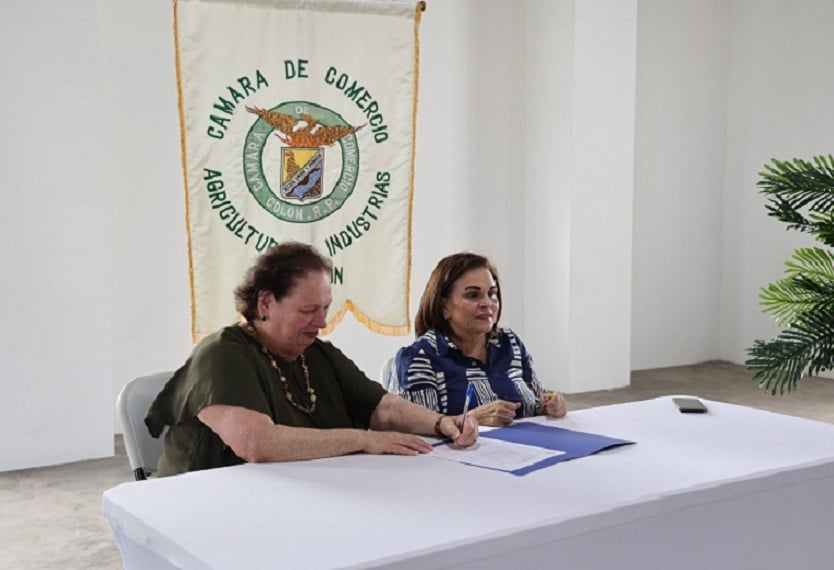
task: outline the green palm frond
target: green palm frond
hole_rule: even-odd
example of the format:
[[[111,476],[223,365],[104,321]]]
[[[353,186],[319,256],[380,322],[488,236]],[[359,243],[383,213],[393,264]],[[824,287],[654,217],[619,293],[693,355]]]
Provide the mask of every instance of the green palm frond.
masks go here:
[[[779,325],[788,326],[796,319],[798,314],[823,310],[827,307],[834,306],[834,252],[818,248],[800,248],[794,252],[793,258],[786,263],[788,277],[770,284],[761,290],[760,299],[764,312],[770,315]]]
[[[811,162],[800,159],[789,161],[772,160],[759,175],[763,178],[757,183],[762,193],[770,197],[776,197],[787,203],[792,209],[797,210],[808,207],[809,211],[816,211],[827,212],[834,209],[834,158],[830,155],[815,157]]]
[[[786,277],[762,288],[760,298],[762,308],[784,329],[771,341],[756,340],[748,352],[749,359],[745,363],[760,387],[781,394],[792,391],[803,377],[834,368],[834,252],[818,247],[798,249],[787,263]],[[800,159],[789,161],[774,160],[765,166],[758,184],[761,193],[767,195],[769,215],[786,223],[788,228],[812,234],[825,245],[834,247],[834,156],[816,156],[810,162]]]
[[[807,375],[815,375],[822,371],[834,368],[834,310],[828,310],[800,315],[792,326],[780,332],[775,339],[768,341],[757,340],[747,352],[750,357],[745,363],[748,369],[754,372],[753,380],[757,381],[760,388],[769,390],[772,394],[789,392],[796,388],[799,381]]]
[[[811,221],[807,231],[816,236],[817,239],[826,245],[834,247],[834,211],[830,212],[813,212],[808,215]]]
[[[834,252],[820,248],[815,247],[811,248],[801,248],[796,250],[792,257],[792,261],[786,261],[787,268],[786,272],[789,276],[794,277],[804,276],[816,282],[825,283],[834,283]]]
[[[834,292],[821,287],[815,282],[803,277],[795,277],[785,279],[769,284],[761,290],[760,303],[765,313],[769,314],[778,325],[789,326],[799,315],[809,312],[813,312],[827,306],[834,306]]]
[[[758,184],[761,193],[767,195],[769,203],[766,207],[770,215],[788,224],[788,228],[816,235],[830,235],[834,239],[834,229],[831,214],[834,209],[834,156],[817,156],[810,162],[800,159],[785,161],[774,160],[760,173],[761,179]],[[808,217],[800,213],[804,209],[808,210]],[[828,245],[834,246],[834,242],[823,240]]]

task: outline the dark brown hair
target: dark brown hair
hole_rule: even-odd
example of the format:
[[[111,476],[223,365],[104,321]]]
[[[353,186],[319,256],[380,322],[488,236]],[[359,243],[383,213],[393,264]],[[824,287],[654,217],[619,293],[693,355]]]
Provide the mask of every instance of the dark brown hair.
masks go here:
[[[284,242],[270,248],[256,260],[246,273],[243,281],[235,290],[236,309],[246,320],[253,321],[257,316],[258,292],[265,291],[271,292],[278,302],[292,292],[300,279],[311,273],[318,272],[331,272],[332,263],[316,251],[312,246],[297,242]]]
[[[432,272],[427,283],[421,298],[415,320],[415,330],[416,336],[421,336],[431,329],[435,329],[447,336],[451,335],[451,330],[442,312],[442,303],[449,295],[455,282],[465,273],[474,269],[486,268],[490,271],[498,289],[497,295],[499,302],[499,308],[492,331],[496,331],[501,312],[501,289],[499,277],[497,271],[488,258],[477,254],[464,252],[450,255],[440,260]]]

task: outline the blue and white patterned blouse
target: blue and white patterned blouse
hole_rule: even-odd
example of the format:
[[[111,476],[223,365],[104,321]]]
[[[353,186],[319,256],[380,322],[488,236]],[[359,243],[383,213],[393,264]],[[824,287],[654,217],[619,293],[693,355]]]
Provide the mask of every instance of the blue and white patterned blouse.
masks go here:
[[[516,412],[516,418],[536,415],[543,390],[533,370],[531,357],[519,337],[509,329],[501,328],[498,335],[487,343],[488,360],[486,364],[467,356],[446,336],[433,329],[420,337],[411,345],[400,349],[396,356],[395,368],[399,384],[398,393],[407,400],[444,414],[456,415],[462,413],[466,389],[469,382],[474,384],[475,401],[470,404],[470,408],[500,399],[506,401],[523,403]]]

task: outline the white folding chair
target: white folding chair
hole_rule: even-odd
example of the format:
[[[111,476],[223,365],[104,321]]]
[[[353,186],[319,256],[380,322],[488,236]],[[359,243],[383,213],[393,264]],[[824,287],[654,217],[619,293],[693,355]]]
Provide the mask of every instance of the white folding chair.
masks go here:
[[[137,378],[127,383],[120,392],[117,398],[117,414],[121,423],[126,450],[131,468],[137,481],[146,479],[157,471],[157,465],[163,449],[164,432],[159,438],[152,438],[144,422],[144,418],[150,405],[167,381],[173,376],[173,372],[162,372],[153,375]]]
[[[394,364],[395,364],[395,357],[390,357],[384,363],[380,371],[380,382],[386,390],[395,394],[399,393],[399,384]]]

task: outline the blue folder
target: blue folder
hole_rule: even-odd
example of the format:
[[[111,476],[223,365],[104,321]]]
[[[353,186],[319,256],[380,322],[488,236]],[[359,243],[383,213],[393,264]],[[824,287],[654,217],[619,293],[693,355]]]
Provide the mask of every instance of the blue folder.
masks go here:
[[[514,443],[534,446],[566,452],[560,455],[548,458],[528,466],[514,470],[509,472],[515,475],[524,475],[531,472],[557,463],[591,455],[603,450],[615,447],[634,444],[632,441],[533,423],[519,422],[508,426],[482,432],[479,437],[496,439]]]

